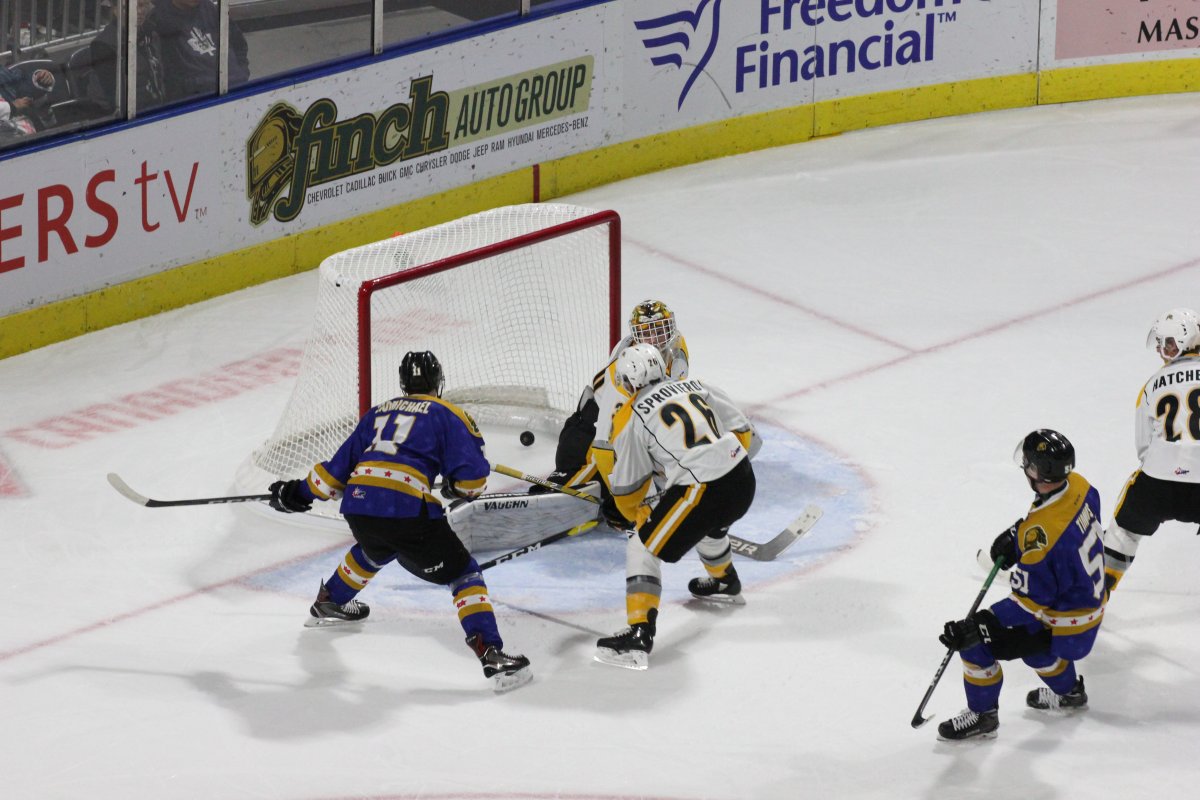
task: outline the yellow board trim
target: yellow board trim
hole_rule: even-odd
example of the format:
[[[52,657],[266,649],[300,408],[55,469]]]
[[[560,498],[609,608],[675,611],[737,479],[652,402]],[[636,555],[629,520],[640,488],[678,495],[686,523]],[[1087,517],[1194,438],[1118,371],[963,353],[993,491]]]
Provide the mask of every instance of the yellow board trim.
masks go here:
[[[934,85],[831,100],[724,120],[600,148],[540,165],[540,200],[547,200],[652,172],[870,127],[1009,108],[1141,95],[1200,91],[1200,57],[1068,68]],[[121,323],[132,321],[315,268],[324,257],[352,247],[384,239],[401,230],[416,230],[490,208],[533,201],[532,170],[527,168],[248,248],[0,318],[0,359]]]
[[[1041,73],[1039,99],[1041,104],[1049,104],[1137,96],[1200,91],[1200,58],[1189,58],[1136,62],[1050,70]]]

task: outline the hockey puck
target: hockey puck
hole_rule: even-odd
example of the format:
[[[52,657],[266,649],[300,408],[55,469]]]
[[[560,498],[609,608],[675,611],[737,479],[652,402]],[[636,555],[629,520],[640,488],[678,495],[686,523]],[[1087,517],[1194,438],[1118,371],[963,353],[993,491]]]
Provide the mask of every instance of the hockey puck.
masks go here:
[[[528,447],[534,443],[535,437],[533,433],[527,430],[522,432],[519,437],[521,444]]]

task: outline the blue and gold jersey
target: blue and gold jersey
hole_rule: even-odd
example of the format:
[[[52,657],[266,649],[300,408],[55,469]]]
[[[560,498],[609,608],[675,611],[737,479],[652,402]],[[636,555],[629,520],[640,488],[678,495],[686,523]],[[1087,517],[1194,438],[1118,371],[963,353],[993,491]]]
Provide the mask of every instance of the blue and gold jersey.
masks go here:
[[[440,473],[464,494],[475,495],[483,491],[491,467],[485,457],[483,438],[471,417],[453,404],[428,394],[395,398],[370,409],[332,458],[313,467],[305,486],[314,499],[329,500],[341,499],[340,513],[382,517],[417,517],[425,505],[431,518],[444,516],[440,501],[432,492],[433,482]]]
[[[1083,657],[1090,650],[1103,616],[1105,596],[1103,545],[1099,493],[1079,474],[1071,473],[1064,488],[1035,505],[1020,524],[1015,538],[1022,557],[1009,576],[1013,594],[992,606],[992,610],[1003,624],[1010,627],[1040,625],[1051,630],[1053,637],[1051,653],[1072,661]]]

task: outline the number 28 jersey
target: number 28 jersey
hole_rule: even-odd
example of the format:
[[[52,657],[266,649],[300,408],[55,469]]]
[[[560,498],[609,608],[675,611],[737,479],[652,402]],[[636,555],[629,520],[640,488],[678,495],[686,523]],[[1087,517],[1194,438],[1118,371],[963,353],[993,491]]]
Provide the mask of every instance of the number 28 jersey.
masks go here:
[[[1152,376],[1139,394],[1135,422],[1135,441],[1143,473],[1157,479],[1200,484],[1200,356],[1191,355],[1175,359]]]

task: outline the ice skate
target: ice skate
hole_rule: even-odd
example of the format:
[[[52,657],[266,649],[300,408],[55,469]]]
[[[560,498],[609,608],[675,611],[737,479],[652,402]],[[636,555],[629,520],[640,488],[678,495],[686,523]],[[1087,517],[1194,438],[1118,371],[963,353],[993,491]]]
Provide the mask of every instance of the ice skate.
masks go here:
[[[744,605],[745,599],[741,593],[741,583],[735,568],[731,565],[727,570],[726,575],[720,578],[709,576],[691,579],[688,584],[688,589],[695,598],[710,602],[723,604]]]
[[[501,693],[518,688],[532,680],[533,676],[528,658],[522,655],[507,655],[494,645],[488,645],[483,642],[480,636],[477,634],[467,638],[466,642],[479,659],[483,669],[485,677],[493,680],[494,692]]]
[[[653,645],[657,609],[650,609],[647,623],[638,623],[612,636],[599,639],[594,658],[598,662],[630,669],[643,670],[648,669],[648,657]]]
[[[938,725],[938,738],[944,741],[960,741],[970,739],[985,739],[996,738],[998,726],[998,710],[994,709],[990,711],[980,712],[965,710],[958,715]]]
[[[1060,696],[1047,687],[1042,687],[1031,691],[1027,694],[1026,701],[1028,707],[1041,710],[1065,710],[1082,709],[1087,707],[1088,697],[1086,693],[1082,676],[1078,676],[1072,691]]]
[[[359,623],[366,619],[370,611],[369,606],[356,600],[351,600],[345,604],[338,604],[332,601],[329,591],[322,582],[317,599],[310,608],[310,617],[305,623],[305,627],[322,627],[355,623]]]

